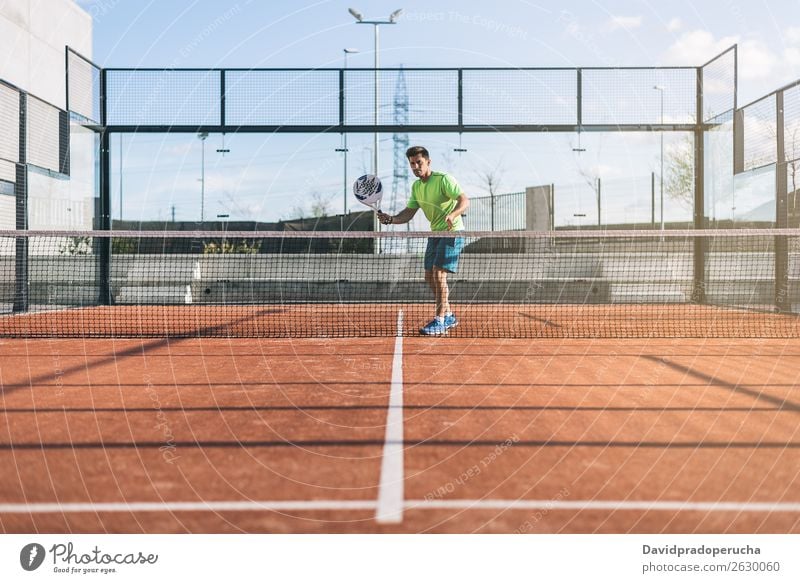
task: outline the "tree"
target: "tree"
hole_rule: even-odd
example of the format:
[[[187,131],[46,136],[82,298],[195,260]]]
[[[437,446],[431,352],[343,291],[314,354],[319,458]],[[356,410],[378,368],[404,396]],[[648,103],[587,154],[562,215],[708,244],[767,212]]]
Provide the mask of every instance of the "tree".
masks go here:
[[[291,215],[295,218],[319,218],[329,216],[332,212],[332,202],[335,195],[324,195],[318,192],[311,193],[311,200],[308,208],[298,204],[292,207]]]
[[[327,217],[332,211],[332,200],[335,195],[323,195],[317,191],[312,194],[311,207],[311,216],[316,218]]]
[[[499,189],[502,178],[503,169],[501,159],[494,166],[486,165],[476,171],[477,176],[483,187],[489,193],[490,201],[490,230],[495,231],[495,197]]]
[[[687,134],[678,143],[668,146],[665,151],[665,162],[664,191],[666,196],[690,207],[694,204],[694,149],[693,138]]]

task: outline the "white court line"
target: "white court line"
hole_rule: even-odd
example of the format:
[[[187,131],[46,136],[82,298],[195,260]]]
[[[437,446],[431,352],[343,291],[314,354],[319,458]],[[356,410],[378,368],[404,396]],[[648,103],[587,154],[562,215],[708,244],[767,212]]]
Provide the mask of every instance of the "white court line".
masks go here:
[[[408,500],[405,508],[444,509],[490,509],[494,510],[515,509],[582,510],[643,510],[676,511],[730,512],[800,512],[800,503],[762,502],[722,502],[656,501],[577,500],[571,501],[535,500],[508,500],[496,499],[474,500],[424,500]]]
[[[0,514],[84,513],[109,512],[171,512],[192,511],[196,512],[249,511],[265,510],[277,511],[330,510],[374,510],[378,504],[372,500],[308,500],[304,501],[289,500],[287,501],[219,501],[197,502],[152,502],[110,503],[42,503],[20,504],[0,504]]]
[[[391,386],[387,416],[376,515],[376,522],[381,523],[402,523],[404,503],[404,477],[403,381],[403,370],[402,366],[403,354],[403,313],[400,309],[397,320],[397,330],[392,369]]]
[[[788,513],[800,513],[800,503],[762,502],[705,502],[659,501],[578,500],[571,501],[487,499],[483,500],[421,500],[406,500],[402,505],[403,509],[502,510],[544,510],[673,511]],[[101,513],[126,512],[181,512],[186,511],[203,512],[242,511],[332,511],[375,510],[379,508],[379,503],[373,500],[288,500],[284,501],[218,501],[198,502],[60,503],[0,504],[0,514]]]

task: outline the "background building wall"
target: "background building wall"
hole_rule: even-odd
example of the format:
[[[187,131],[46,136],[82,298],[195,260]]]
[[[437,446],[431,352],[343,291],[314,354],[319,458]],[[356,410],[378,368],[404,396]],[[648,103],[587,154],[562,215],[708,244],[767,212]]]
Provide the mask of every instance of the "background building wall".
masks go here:
[[[0,78],[62,109],[66,106],[65,46],[69,46],[91,60],[92,52],[92,17],[72,0],[1,0],[0,5]]]
[[[0,0],[0,79],[60,109],[66,109],[66,46],[91,59],[92,54],[92,17],[73,0]],[[91,229],[96,188],[95,138],[94,133],[72,122],[70,129],[70,156],[69,175],[53,172],[53,166],[43,168],[35,166],[41,159],[58,158],[59,134],[52,129],[58,127],[58,112],[34,100],[28,100],[28,149],[27,204],[28,227],[32,229]],[[14,193],[6,188],[0,191],[0,228],[15,229],[16,203]],[[16,120],[19,114],[16,93],[8,89],[11,99],[0,103],[0,115]],[[37,111],[47,113],[47,124],[32,126]],[[13,172],[7,172],[0,180],[13,180]],[[4,165],[13,170],[13,163]]]

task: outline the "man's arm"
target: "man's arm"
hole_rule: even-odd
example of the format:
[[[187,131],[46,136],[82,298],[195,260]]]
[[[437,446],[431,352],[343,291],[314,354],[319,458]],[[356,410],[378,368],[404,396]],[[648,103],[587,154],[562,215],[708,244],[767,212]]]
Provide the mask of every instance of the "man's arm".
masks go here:
[[[444,218],[448,225],[448,230],[452,229],[455,219],[465,212],[469,206],[469,200],[466,194],[461,193],[457,200],[458,201],[456,206],[451,213]]]
[[[415,215],[418,209],[405,207],[402,211],[395,215],[390,215],[379,211],[377,212],[380,222],[385,225],[392,224],[401,224],[408,223]]]

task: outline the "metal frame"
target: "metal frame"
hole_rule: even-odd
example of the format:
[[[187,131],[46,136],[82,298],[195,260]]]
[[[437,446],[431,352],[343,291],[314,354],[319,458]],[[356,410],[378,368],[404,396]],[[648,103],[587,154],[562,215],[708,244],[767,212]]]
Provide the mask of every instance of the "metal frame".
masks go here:
[[[393,133],[398,132],[441,133],[568,132],[646,132],[661,131],[693,132],[695,139],[695,194],[694,229],[705,229],[704,178],[704,132],[714,127],[714,123],[706,123],[703,117],[703,69],[732,50],[734,59],[734,132],[736,130],[738,79],[738,50],[735,44],[700,66],[658,67],[511,67],[489,68],[472,67],[458,68],[388,68],[376,70],[371,68],[348,68],[346,73],[389,71],[457,71],[457,124],[419,125],[369,124],[348,125],[345,118],[345,69],[335,68],[100,68],[100,125],[86,125],[100,134],[100,199],[98,225],[99,230],[109,230],[111,226],[110,171],[111,134],[118,133],[303,133]],[[583,71],[662,71],[666,70],[696,71],[696,101],[695,122],[682,124],[583,124]],[[533,124],[487,125],[464,124],[464,72],[471,71],[575,71],[577,84],[575,124]],[[338,76],[338,123],[331,125],[228,125],[226,117],[226,71],[245,72],[296,72],[300,74],[318,71],[336,72]],[[114,72],[202,72],[219,74],[219,124],[211,125],[108,125],[108,74]],[[705,241],[695,241],[695,249],[693,302],[705,302]],[[111,254],[110,241],[99,249],[102,286],[100,293],[100,303],[107,304],[112,302],[109,283]],[[92,64],[89,60],[68,48],[72,53]]]
[[[102,68],[103,73],[126,72],[184,72],[219,73],[221,90],[219,118],[221,123],[213,125],[142,125],[116,124],[93,126],[97,131],[108,131],[112,133],[292,133],[398,133],[406,132],[437,133],[490,132],[496,133],[513,132],[564,132],[569,133],[584,132],[667,131],[694,131],[698,124],[582,124],[582,71],[697,71],[700,67],[686,66],[669,67],[496,67],[492,68],[472,67],[450,68],[423,67],[417,68],[380,68],[379,72],[404,72],[431,71],[456,72],[457,82],[457,124],[426,124],[418,125],[366,124],[350,125],[345,122],[344,114],[345,86],[345,72],[373,72],[372,68],[141,68]],[[463,75],[465,71],[575,71],[578,79],[577,91],[576,124],[534,124],[480,125],[463,123]],[[318,72],[337,72],[339,81],[338,123],[331,125],[227,125],[225,107],[225,74],[229,72],[294,72],[299,74]]]
[[[27,93],[19,91],[19,113],[20,117],[19,136],[19,147],[18,160],[15,167],[15,193],[16,211],[15,226],[18,231],[26,231],[29,225],[28,214],[27,146]],[[15,291],[12,312],[28,312],[30,299],[29,292],[28,262],[29,256],[29,237],[17,237],[15,247]]]
[[[775,224],[777,229],[788,228],[788,182],[787,173],[789,164],[794,161],[787,159],[785,136],[785,123],[784,100],[785,92],[800,86],[800,79],[783,86],[736,109],[734,117],[734,174],[745,174],[773,166],[775,170]],[[746,109],[770,99],[775,103],[775,161],[757,166],[745,168],[745,142],[747,138],[744,132],[744,118]],[[775,307],[779,312],[790,313],[792,308],[792,299],[789,294],[789,244],[787,236],[779,234],[775,236]]]

